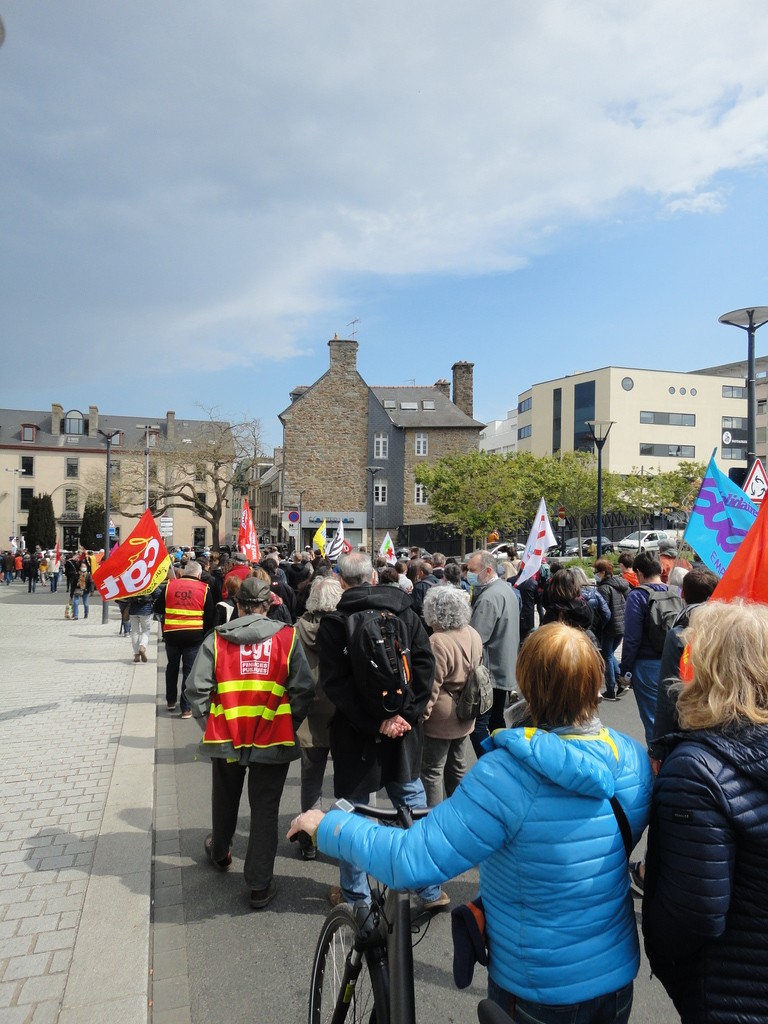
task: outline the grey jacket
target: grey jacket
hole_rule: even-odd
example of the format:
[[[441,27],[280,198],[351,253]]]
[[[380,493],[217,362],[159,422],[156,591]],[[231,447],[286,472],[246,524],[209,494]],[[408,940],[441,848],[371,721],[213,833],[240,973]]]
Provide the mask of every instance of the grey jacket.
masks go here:
[[[474,586],[472,594],[472,609],[471,626],[479,633],[483,643],[484,663],[490,672],[494,688],[511,691],[517,688],[515,670],[520,638],[520,603],[510,586],[504,580],[496,579],[483,586]]]
[[[218,627],[204,639],[187,680],[186,694],[194,717],[200,721],[201,729],[205,729],[212,696],[216,683],[214,657],[216,634],[233,644],[259,644],[284,628],[293,629],[280,622],[271,620],[262,615],[255,614],[242,617]],[[291,715],[295,734],[306,715],[314,693],[314,684],[302,645],[296,637],[289,659],[289,671],[286,688],[291,708]],[[297,759],[301,754],[298,743],[293,747],[278,746],[263,748],[247,747],[237,750],[230,743],[212,744],[201,743],[198,753],[207,758],[225,758],[237,761],[241,764],[286,762]]]

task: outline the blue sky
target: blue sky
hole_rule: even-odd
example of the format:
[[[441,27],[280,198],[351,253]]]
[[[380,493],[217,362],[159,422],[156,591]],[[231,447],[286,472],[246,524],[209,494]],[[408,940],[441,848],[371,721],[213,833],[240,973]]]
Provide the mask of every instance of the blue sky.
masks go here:
[[[744,333],[717,324],[718,315],[744,305],[768,305],[764,226],[768,221],[768,10],[762,0],[652,0],[635,5],[618,0],[426,0],[378,5],[362,0],[215,3],[199,0],[106,4],[92,0],[2,0],[7,39],[0,52],[0,250],[4,407],[44,408],[54,402],[124,415],[200,417],[200,403],[232,418],[259,416],[266,449],[281,441],[277,417],[294,385],[311,383],[328,368],[327,340],[357,318],[360,371],[370,384],[433,383],[459,358],[475,362],[475,411],[479,419],[500,418],[535,381],[608,364],[691,369],[744,357]]]

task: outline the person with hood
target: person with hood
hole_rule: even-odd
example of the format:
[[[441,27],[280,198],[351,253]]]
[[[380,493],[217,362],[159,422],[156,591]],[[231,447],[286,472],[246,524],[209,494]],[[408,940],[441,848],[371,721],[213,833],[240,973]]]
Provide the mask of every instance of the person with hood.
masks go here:
[[[485,741],[486,753],[466,775],[454,793],[408,830],[387,828],[365,818],[338,810],[305,812],[293,820],[289,836],[298,831],[315,834],[320,851],[335,857],[342,850],[359,868],[397,889],[442,882],[478,865],[489,956],[488,995],[517,1022],[577,1021],[581,1024],[624,1024],[629,1020],[640,952],[627,868],[628,851],[640,838],[649,818],[652,776],[646,752],[637,741],[602,725],[596,712],[603,674],[601,657],[583,631],[555,622],[533,632],[521,648],[517,663],[517,682],[529,705],[532,727],[500,729]]]
[[[278,818],[281,798],[290,762],[300,757],[295,734],[311,702],[314,687],[303,649],[292,626],[267,619],[271,590],[269,582],[251,576],[243,581],[237,593],[238,618],[215,629],[202,643],[187,682],[186,697],[194,716],[205,729],[199,752],[212,761],[212,831],[204,840],[204,851],[211,865],[222,872],[230,868],[242,789],[247,775],[250,810],[250,828],[243,875],[250,892],[250,906],[257,911],[268,905],[277,893],[274,868],[278,839]]]
[[[318,679],[335,710],[328,732],[334,767],[334,796],[357,802],[366,802],[370,793],[384,788],[393,804],[427,807],[425,791],[420,776],[422,741],[422,716],[431,695],[436,665],[425,629],[412,607],[411,597],[395,586],[373,586],[373,566],[369,554],[357,552],[338,557],[339,579],[343,592],[336,610],[324,616],[317,631]],[[408,637],[410,681],[399,712],[388,708],[385,700],[375,701],[373,683],[353,668],[347,619],[351,615],[369,610],[399,617]],[[340,887],[333,887],[329,893],[330,903],[371,901],[366,872],[342,859],[340,863]],[[434,908],[446,906],[450,901],[437,884],[419,892],[426,906]]]
[[[740,601],[709,601],[697,607],[683,636],[688,646],[689,682],[677,684],[676,710],[681,731],[669,741],[674,745],[663,761],[655,784],[646,863],[642,923],[646,950],[653,971],[673,1001],[683,1023],[760,1024],[768,1019],[768,904],[765,881],[768,870],[768,606]]]

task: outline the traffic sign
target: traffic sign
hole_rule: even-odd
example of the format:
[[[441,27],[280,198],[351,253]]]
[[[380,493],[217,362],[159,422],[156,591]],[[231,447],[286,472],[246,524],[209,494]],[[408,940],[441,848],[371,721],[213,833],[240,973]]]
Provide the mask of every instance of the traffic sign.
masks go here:
[[[300,516],[298,511],[293,510],[288,512],[287,517],[288,521],[292,524],[298,524]]]
[[[744,484],[743,489],[749,498],[754,504],[759,505],[763,500],[768,490],[768,479],[766,472],[760,459],[758,457],[753,464]]]

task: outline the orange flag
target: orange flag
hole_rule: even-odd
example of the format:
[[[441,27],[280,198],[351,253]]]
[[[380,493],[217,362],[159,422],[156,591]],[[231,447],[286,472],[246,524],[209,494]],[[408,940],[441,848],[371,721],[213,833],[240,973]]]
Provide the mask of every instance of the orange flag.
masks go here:
[[[762,502],[757,517],[734,554],[724,574],[712,595],[711,600],[727,601],[739,598],[760,603],[768,604],[768,502]]]
[[[110,556],[102,562],[93,574],[93,580],[104,601],[134,597],[153,591],[165,577],[170,561],[170,557],[160,536],[151,512],[148,508],[133,530],[122,544],[111,552]]]

